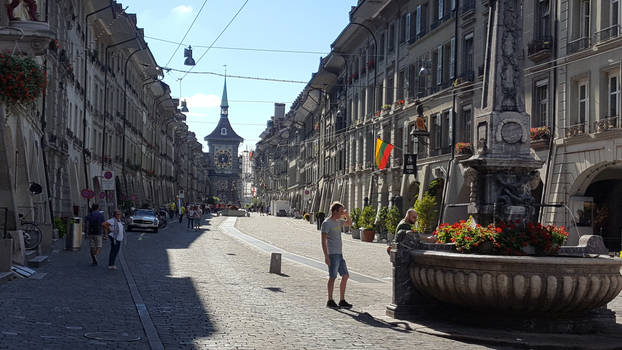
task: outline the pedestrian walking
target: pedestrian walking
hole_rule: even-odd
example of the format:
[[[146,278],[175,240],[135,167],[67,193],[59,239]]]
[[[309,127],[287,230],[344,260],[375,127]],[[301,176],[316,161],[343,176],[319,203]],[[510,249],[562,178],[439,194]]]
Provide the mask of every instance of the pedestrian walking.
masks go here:
[[[179,224],[181,224],[183,219],[183,217],[186,211],[186,207],[182,205],[180,209],[179,222]]]
[[[109,260],[108,269],[117,269],[115,262],[121,246],[121,243],[124,238],[124,227],[122,221],[121,214],[122,214],[120,210],[114,210],[114,217],[104,222],[102,225],[108,234],[111,242],[111,247],[109,256]]]
[[[103,230],[102,225],[105,221],[104,215],[100,212],[98,204],[93,204],[90,212],[85,218],[87,237],[88,242],[89,242],[91,258],[91,265],[95,266],[98,264],[97,257],[101,251],[103,244]]]
[[[342,204],[338,202],[334,202],[330,208],[331,216],[324,220],[321,226],[321,239],[322,249],[324,253],[325,261],[328,267],[329,277],[327,285],[328,293],[328,300],[326,306],[332,308],[344,308],[349,309],[353,306],[345,300],[345,294],[347,281],[349,277],[346,262],[342,254],[342,243],[341,234],[344,226],[349,227],[352,222],[348,212]],[[338,273],[341,277],[340,286],[340,300],[338,304],[334,301],[333,296],[334,284]]]
[[[195,219],[194,221],[195,229],[198,230],[200,229],[202,214],[203,216],[203,212],[201,208],[197,206],[195,209]]]
[[[195,206],[190,206],[187,215],[187,228],[190,229],[194,229],[194,224],[193,222],[196,215],[196,211]]]

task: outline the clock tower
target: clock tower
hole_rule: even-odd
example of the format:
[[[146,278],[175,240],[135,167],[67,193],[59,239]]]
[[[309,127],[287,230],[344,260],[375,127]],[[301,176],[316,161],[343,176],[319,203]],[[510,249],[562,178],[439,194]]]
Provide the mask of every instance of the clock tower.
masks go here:
[[[243,142],[243,138],[236,134],[232,128],[228,118],[228,111],[229,107],[227,98],[226,77],[225,78],[223,93],[221,103],[221,111],[219,120],[215,129],[203,139],[208,142],[208,147],[210,163],[210,168],[208,176],[210,181],[210,195],[216,196],[220,199],[220,203],[236,205],[240,205],[240,192],[242,188],[241,177],[241,166],[238,156],[238,148],[240,143]]]

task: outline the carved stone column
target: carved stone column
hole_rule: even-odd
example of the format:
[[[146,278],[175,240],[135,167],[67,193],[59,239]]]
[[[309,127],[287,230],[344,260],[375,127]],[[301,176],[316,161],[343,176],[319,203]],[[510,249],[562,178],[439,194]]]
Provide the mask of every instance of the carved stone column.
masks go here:
[[[522,0],[490,0],[488,42],[485,57],[485,73],[482,98],[482,109],[476,111],[475,120],[475,132],[476,138],[474,155],[463,162],[465,166],[470,167],[477,171],[477,180],[472,187],[470,211],[478,223],[487,224],[496,218],[500,220],[517,219],[527,219],[532,216],[534,200],[530,193],[529,184],[534,170],[541,167],[542,162],[535,159],[530,155],[530,116],[525,112],[522,74],[524,57],[522,41]]]

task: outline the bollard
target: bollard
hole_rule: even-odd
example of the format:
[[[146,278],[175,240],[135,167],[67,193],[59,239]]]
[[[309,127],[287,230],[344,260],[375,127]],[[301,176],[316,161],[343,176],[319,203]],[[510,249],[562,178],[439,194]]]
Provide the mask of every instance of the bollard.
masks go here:
[[[271,253],[270,271],[268,272],[272,273],[281,274],[281,253]]]

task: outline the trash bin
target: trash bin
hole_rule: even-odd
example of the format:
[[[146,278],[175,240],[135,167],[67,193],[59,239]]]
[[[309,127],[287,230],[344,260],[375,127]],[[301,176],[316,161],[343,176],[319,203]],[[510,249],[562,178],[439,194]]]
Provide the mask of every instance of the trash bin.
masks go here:
[[[68,250],[79,251],[82,243],[82,218],[78,217],[71,218],[68,226],[66,238],[65,243],[65,249]]]

